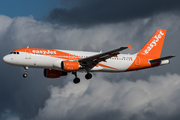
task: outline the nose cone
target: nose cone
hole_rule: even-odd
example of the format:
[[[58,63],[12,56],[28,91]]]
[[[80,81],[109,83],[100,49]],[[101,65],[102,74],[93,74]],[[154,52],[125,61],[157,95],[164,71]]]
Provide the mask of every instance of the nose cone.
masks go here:
[[[3,61],[6,63],[9,63],[10,61],[9,57],[7,55],[3,57]]]

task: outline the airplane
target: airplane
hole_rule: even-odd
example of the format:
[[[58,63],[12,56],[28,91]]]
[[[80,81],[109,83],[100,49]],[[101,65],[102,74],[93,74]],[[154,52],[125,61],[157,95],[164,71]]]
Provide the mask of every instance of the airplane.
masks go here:
[[[14,50],[7,55],[2,58],[4,62],[10,65],[22,67],[24,68],[24,72],[23,77],[26,78],[27,74],[28,68],[44,68],[44,76],[47,78],[58,78],[62,76],[67,76],[68,73],[72,73],[75,77],[73,81],[76,84],[80,82],[80,80],[77,76],[77,72],[86,72],[85,78],[88,80],[92,78],[92,74],[89,72],[122,72],[133,71],[160,66],[170,63],[169,59],[176,56],[168,56],[160,58],[161,53],[165,37],[166,30],[160,28],[151,38],[140,51],[134,54],[120,54],[120,52],[128,48],[131,49],[131,45],[125,47],[121,47],[107,52],[98,52],[76,51],[68,50],[48,49],[32,48],[26,47],[28,48],[22,48]]]

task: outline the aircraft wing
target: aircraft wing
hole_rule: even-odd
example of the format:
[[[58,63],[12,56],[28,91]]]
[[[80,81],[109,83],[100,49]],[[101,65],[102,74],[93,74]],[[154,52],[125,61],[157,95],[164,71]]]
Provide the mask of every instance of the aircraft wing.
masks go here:
[[[126,47],[121,47],[117,49],[116,49],[106,52],[91,56],[85,58],[79,59],[78,60],[82,66],[89,67],[87,68],[92,68],[98,64],[98,63],[104,61],[105,63],[107,58],[108,59],[112,57],[117,57],[117,55],[121,53],[119,52],[128,48],[129,48],[130,50],[132,45],[130,45]]]

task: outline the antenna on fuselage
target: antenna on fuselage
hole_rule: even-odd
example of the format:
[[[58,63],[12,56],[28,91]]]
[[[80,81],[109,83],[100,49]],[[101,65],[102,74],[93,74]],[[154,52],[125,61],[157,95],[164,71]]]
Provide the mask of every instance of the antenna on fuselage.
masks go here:
[[[26,47],[29,48],[29,46]]]

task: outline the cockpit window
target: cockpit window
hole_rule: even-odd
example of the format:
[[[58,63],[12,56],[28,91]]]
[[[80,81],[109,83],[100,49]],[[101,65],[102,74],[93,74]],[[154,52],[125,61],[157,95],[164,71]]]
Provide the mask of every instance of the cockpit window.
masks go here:
[[[10,52],[10,54],[19,54],[19,52]]]

